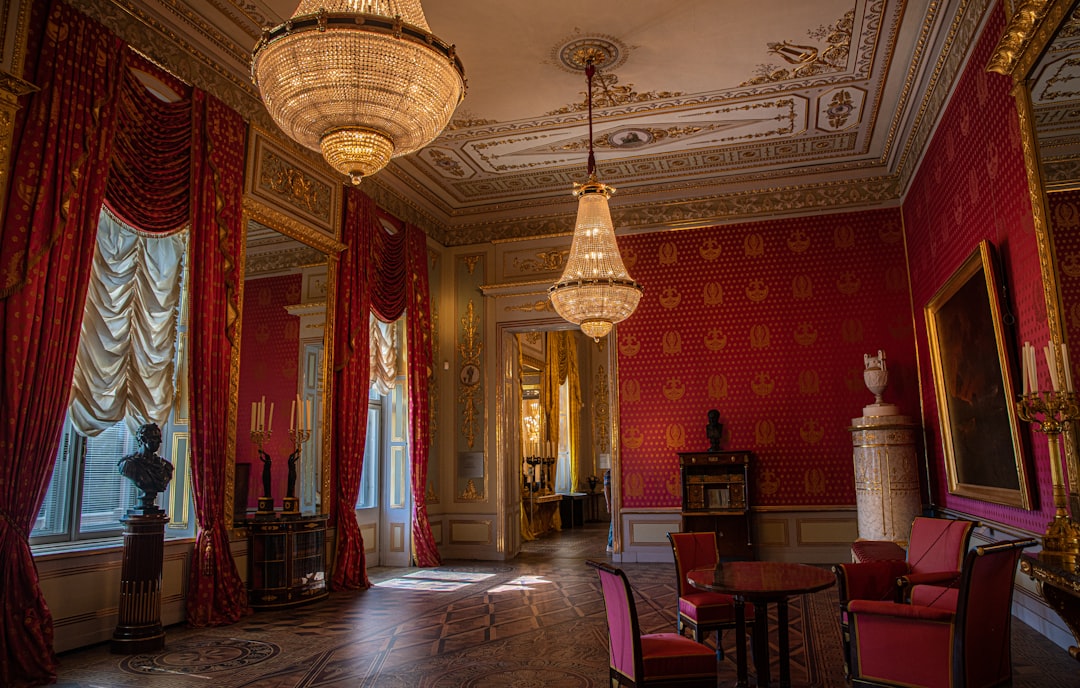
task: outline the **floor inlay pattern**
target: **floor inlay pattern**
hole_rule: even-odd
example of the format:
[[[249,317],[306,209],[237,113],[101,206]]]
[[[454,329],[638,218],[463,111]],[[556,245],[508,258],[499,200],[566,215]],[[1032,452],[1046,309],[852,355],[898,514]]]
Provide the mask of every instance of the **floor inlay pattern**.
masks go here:
[[[328,600],[288,610],[258,612],[231,626],[207,629],[167,628],[166,647],[161,653],[124,657],[110,654],[107,643],[62,655],[58,684],[66,688],[192,688],[455,688],[460,686],[502,688],[598,688],[607,684],[607,633],[603,601],[595,571],[583,564],[587,558],[605,559],[606,524],[589,524],[588,528],[565,531],[526,545],[525,552],[509,562],[449,562],[435,569],[372,569],[369,574],[375,586],[368,591],[332,593]],[[835,589],[791,599],[790,626],[793,687],[844,688]],[[1014,688],[1063,688],[1077,685],[1078,672],[1073,659],[1020,622],[1013,621]],[[634,590],[641,630],[646,633],[675,631],[675,570],[673,564],[622,564]],[[721,686],[735,683],[731,632],[722,641],[729,658],[720,664]],[[775,658],[777,642],[773,622],[770,655]]]
[[[268,642],[231,638],[190,638],[177,642],[160,653],[131,655],[120,661],[118,666],[123,671],[135,674],[148,674],[173,673],[197,675],[229,671],[263,662],[280,653],[280,647]]]

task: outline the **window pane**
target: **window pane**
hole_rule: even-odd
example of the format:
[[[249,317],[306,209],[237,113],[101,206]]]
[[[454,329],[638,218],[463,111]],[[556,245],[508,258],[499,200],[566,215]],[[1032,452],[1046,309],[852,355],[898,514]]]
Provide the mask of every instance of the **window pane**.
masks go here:
[[[48,489],[31,532],[31,538],[35,538],[60,535],[66,536],[68,531],[69,507],[73,472],[72,468],[77,452],[74,435],[70,431],[70,426],[65,423],[62,439],[56,456]]]
[[[380,458],[382,451],[382,443],[380,429],[382,425],[382,404],[369,404],[368,413],[364,461],[360,488],[356,505],[356,509],[373,508],[378,506],[376,488],[378,481]]]
[[[135,505],[137,492],[133,483],[119,474],[117,464],[122,457],[135,451],[135,439],[121,421],[96,437],[88,438],[83,471],[83,485],[79,529],[80,533],[102,534],[107,531],[117,531],[123,528],[119,521],[127,509]]]

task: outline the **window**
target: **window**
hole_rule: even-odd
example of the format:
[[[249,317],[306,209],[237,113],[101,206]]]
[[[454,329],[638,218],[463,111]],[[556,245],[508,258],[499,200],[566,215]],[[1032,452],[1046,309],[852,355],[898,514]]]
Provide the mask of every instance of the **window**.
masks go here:
[[[137,450],[135,438],[124,422],[96,421],[93,429],[99,433],[91,438],[75,429],[70,412],[65,419],[49,486],[30,535],[32,545],[117,537],[124,531],[121,521],[128,509],[138,505],[139,490],[118,472],[117,464],[122,457]],[[152,363],[165,371],[169,365],[179,384],[175,388],[175,395],[163,394],[154,416],[168,412],[169,421],[162,426],[162,443],[158,452],[174,464],[174,475],[166,491],[158,495],[157,503],[169,516],[165,534],[170,537],[191,537],[194,533],[193,505],[188,460],[190,452],[189,403],[186,392],[187,351],[185,314],[187,306],[185,244],[172,239],[173,253],[161,253],[176,259],[159,262],[153,274],[167,274],[172,280],[172,295],[180,294],[172,303],[180,315],[176,325],[176,338],[162,337]],[[105,238],[132,234],[103,210],[98,229],[99,249],[96,258],[104,256],[110,270],[113,265],[109,252],[101,249],[103,243],[113,249],[119,244]],[[87,309],[99,308],[107,314],[122,312],[121,301],[105,304],[88,299]],[[103,396],[110,393],[91,388],[83,395],[96,401],[122,403],[122,399]],[[136,280],[129,269],[130,261],[116,259],[116,265],[125,267],[126,284]],[[134,340],[138,334],[118,338],[104,349]],[[167,307],[158,313],[161,318],[177,317]]]
[[[137,506],[139,493],[133,483],[119,474],[117,464],[120,458],[137,450],[135,439],[123,422],[117,423],[95,437],[89,438],[78,433],[72,426],[66,418],[49,487],[31,532],[31,544],[35,545],[120,536],[124,528],[120,520],[128,509]],[[167,531],[168,537],[189,537],[193,535],[193,524],[188,515],[191,511],[187,456],[169,457],[165,448],[173,444],[173,426],[170,422],[162,431],[163,439],[161,453],[174,464],[174,477],[165,493],[159,494],[157,502],[169,513],[170,521]]]

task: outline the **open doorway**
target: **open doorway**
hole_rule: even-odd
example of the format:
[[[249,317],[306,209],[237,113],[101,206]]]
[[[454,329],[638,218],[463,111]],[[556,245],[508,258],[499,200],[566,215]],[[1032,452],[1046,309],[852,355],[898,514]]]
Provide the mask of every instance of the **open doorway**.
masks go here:
[[[544,543],[555,534],[569,532],[594,534],[600,546],[607,545],[611,516],[604,493],[604,472],[613,469],[613,353],[607,338],[598,342],[576,330],[557,325],[547,326],[535,325],[507,330],[501,340],[502,370],[506,372],[500,449],[509,484],[508,495],[510,542],[518,542],[522,550],[544,549]]]

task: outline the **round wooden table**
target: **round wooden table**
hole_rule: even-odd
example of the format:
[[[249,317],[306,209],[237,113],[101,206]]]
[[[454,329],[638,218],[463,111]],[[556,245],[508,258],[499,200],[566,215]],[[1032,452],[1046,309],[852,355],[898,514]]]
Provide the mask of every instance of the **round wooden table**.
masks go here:
[[[826,589],[835,583],[835,575],[828,570],[810,565],[782,562],[756,561],[721,562],[715,567],[690,570],[687,575],[688,581],[693,587],[703,590],[730,594],[734,598],[736,632],[737,687],[742,688],[748,686],[748,670],[745,637],[745,602],[752,602],[755,608],[754,638],[755,664],[759,687],[770,685],[767,614],[767,605],[775,602],[777,610],[779,645],[779,680],[781,688],[790,687],[790,657],[788,631],[788,596],[810,593]]]

